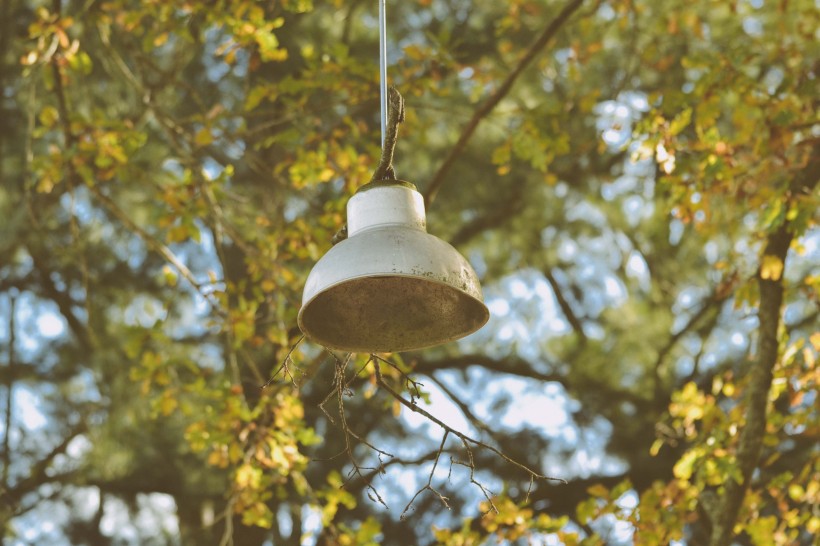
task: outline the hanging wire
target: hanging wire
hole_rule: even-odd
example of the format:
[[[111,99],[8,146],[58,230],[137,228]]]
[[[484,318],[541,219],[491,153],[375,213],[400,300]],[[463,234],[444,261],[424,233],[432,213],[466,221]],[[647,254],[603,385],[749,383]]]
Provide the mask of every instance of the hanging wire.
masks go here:
[[[386,0],[379,0],[379,32],[380,76],[380,102],[381,124],[381,145],[384,149],[386,134],[387,106],[387,81],[386,66],[387,62],[386,55]]]

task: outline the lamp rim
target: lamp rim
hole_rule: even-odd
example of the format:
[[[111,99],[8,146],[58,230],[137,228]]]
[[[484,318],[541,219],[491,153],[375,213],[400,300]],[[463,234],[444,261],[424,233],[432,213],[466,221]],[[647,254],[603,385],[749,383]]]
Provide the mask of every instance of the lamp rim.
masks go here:
[[[434,341],[427,345],[415,346],[409,349],[399,349],[389,352],[401,352],[407,350],[419,350],[440,345],[447,342],[460,339],[478,331],[489,321],[490,315],[489,309],[482,299],[450,283],[427,276],[401,273],[370,273],[346,278],[324,287],[310,298],[307,302],[303,303],[297,315],[297,323],[301,331],[305,334],[307,338],[329,349],[341,350],[351,352],[362,352],[362,351],[315,339],[304,327],[304,315],[314,301],[322,294],[334,288],[352,281],[370,278],[407,278],[445,287],[458,292],[478,305],[481,312],[481,318],[471,330],[462,333],[457,337],[440,341]],[[384,351],[364,351],[367,353]]]
[[[384,179],[378,180],[371,181],[359,187],[354,194],[363,193],[370,190],[388,187],[403,187],[418,192],[418,189],[416,185],[407,181],[396,179]]]

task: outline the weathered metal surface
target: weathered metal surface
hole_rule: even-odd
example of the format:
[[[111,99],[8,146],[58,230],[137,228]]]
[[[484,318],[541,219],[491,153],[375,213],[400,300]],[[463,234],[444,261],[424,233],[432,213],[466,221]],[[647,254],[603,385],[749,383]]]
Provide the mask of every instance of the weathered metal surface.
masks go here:
[[[348,204],[348,238],[332,248],[314,267],[308,278],[298,319],[300,328],[309,338],[330,348],[358,352],[384,352],[410,350],[436,345],[464,337],[482,327],[489,318],[477,277],[469,263],[450,245],[426,232],[423,198],[405,183],[375,185],[353,196]]]

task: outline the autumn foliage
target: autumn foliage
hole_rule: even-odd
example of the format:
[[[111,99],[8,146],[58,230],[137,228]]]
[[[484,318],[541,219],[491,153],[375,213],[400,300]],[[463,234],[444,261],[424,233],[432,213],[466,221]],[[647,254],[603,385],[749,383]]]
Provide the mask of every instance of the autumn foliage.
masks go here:
[[[395,170],[425,193],[430,231],[455,245],[477,268],[493,318],[484,330],[462,342],[399,355],[339,355],[303,339],[295,323],[305,277],[345,221],[346,200],[369,179],[379,158],[377,2],[325,1],[1,0],[0,9],[0,379],[2,386],[0,533],[9,543],[134,544],[610,544],[809,545],[820,535],[820,424],[817,411],[820,292],[820,136],[816,2],[591,0],[444,1],[388,2],[390,80],[406,98],[407,115],[396,151]],[[168,521],[139,515],[166,501]]]

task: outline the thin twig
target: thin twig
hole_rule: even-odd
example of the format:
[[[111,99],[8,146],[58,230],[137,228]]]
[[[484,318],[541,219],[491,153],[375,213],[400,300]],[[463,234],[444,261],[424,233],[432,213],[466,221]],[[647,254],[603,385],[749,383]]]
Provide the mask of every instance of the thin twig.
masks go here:
[[[233,539],[233,513],[236,500],[235,496],[231,496],[227,503],[224,511],[225,525],[224,531],[220,541],[219,546],[231,546],[234,544]]]
[[[263,389],[267,388],[273,382],[280,371],[287,367],[288,362],[291,361],[291,355],[299,345],[305,338],[303,333],[298,339],[291,347],[284,359],[281,365],[271,375],[268,381],[259,388]]]
[[[497,436],[489,426],[481,420],[470,410],[469,406],[465,403],[442,381],[430,373],[429,377],[438,387],[459,409],[462,413],[473,425],[478,431],[482,431],[499,444]]]
[[[327,351],[336,362],[336,370],[334,376],[334,386],[318,406],[322,412],[326,415],[330,423],[336,425],[336,423],[325,407],[325,404],[331,400],[338,392],[337,382],[340,368],[344,369],[349,361],[352,357],[352,353],[348,353],[347,357],[343,363],[338,359],[335,354],[329,350]]]
[[[350,437],[354,435],[347,425],[346,417],[344,409],[344,397],[346,388],[345,373],[346,366],[350,359],[350,353],[342,365],[337,360],[336,377],[338,407],[341,426],[344,435],[346,452],[353,467],[350,472],[349,477],[358,476],[364,480],[365,477],[361,469],[372,470],[372,468],[368,468],[361,466],[353,454]],[[369,482],[365,482],[368,497],[372,500],[377,501],[387,509],[387,505],[373,485]]]
[[[446,508],[450,511],[451,507],[447,502],[448,498],[444,496],[434,488],[432,486],[432,480],[441,455],[444,449],[445,443],[450,433],[446,429],[436,454],[433,466],[430,472],[427,483],[422,489],[418,490],[406,506],[400,516],[400,520],[404,520],[407,512],[411,509],[413,503],[418,496],[426,490],[429,490],[435,494]]]
[[[469,478],[471,483],[476,485],[483,493],[489,504],[489,509],[483,514],[485,515],[491,511],[498,513],[498,510],[492,500],[492,496],[496,494],[489,490],[482,484],[476,480],[474,475],[476,468],[473,454],[466,440],[462,437],[462,442],[469,459],[468,462],[459,461],[451,458],[451,465],[455,464],[467,467],[470,472]],[[530,475],[531,481],[535,474],[531,472]]]
[[[417,399],[421,399],[421,391],[419,387],[423,387],[423,384],[413,379],[403,371],[393,362],[374,354],[370,357],[388,365],[397,371],[401,376],[405,383],[405,386],[410,393],[411,397],[411,401],[414,405]]]
[[[89,190],[104,207],[132,232],[136,234],[150,248],[162,256],[211,306],[216,313],[222,316],[226,314],[212,293],[205,291],[203,283],[198,282],[190,270],[173,252],[170,248],[138,225],[111,199],[94,186],[87,186]]]
[[[394,457],[395,456],[376,447],[351,430],[347,422],[344,406],[344,397],[352,392],[348,390],[350,385],[372,359],[370,359],[348,380],[346,376],[346,368],[354,354],[348,353],[346,359],[340,360],[331,350],[325,349],[336,360],[334,379],[334,388],[318,406],[327,417],[330,422],[342,430],[345,446],[341,453],[334,456],[334,458],[346,453],[352,467],[348,474],[348,478],[340,487],[345,487],[353,478],[357,477],[363,480],[368,496],[372,501],[377,502],[387,508],[387,504],[373,485],[369,477],[361,471],[371,471],[380,470],[384,467],[380,456]],[[377,468],[364,466],[357,460],[353,453],[353,447],[351,437],[376,452],[380,464]],[[337,397],[339,422],[338,426],[324,405],[335,396]]]
[[[461,439],[465,446],[469,444],[488,450],[495,454],[505,461],[519,468],[535,479],[540,480],[556,481],[566,484],[566,480],[559,478],[546,476],[536,472],[523,464],[511,458],[496,448],[481,441],[468,436],[448,425],[416,404],[406,399],[392,388],[384,379],[379,368],[378,361],[384,360],[372,355],[374,358],[374,367],[377,384],[390,394],[393,398],[412,411],[420,414],[443,429],[456,436]],[[471,457],[471,452],[467,452]]]

